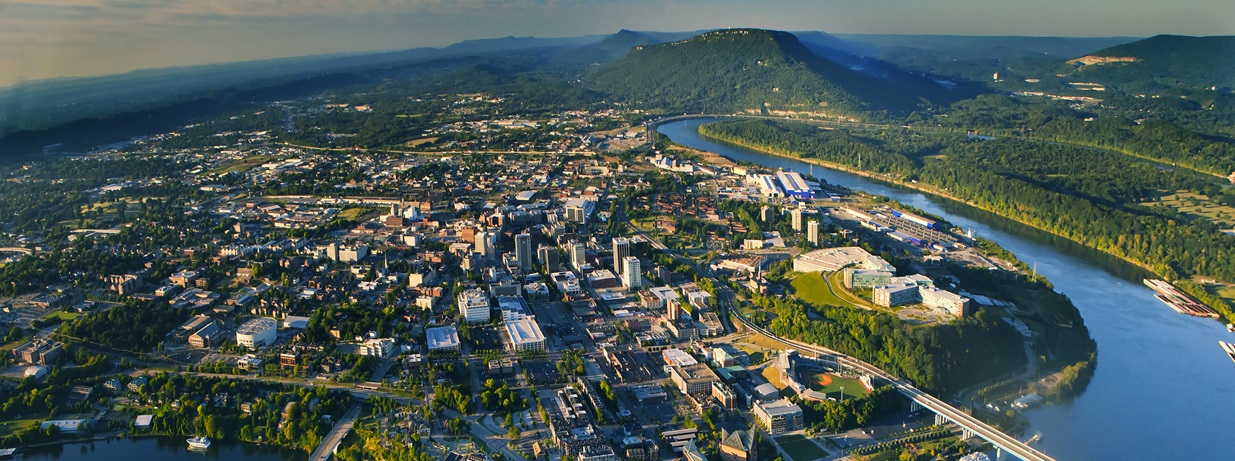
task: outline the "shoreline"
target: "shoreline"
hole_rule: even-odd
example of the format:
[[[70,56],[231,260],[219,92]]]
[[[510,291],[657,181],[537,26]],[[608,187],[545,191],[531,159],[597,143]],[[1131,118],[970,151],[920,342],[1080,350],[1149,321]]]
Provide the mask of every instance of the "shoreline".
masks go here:
[[[1130,259],[1126,256],[1112,253],[1095,248],[1084,243],[1052,231],[1040,227],[1022,220],[997,213],[968,200],[962,199],[932,186],[924,186],[920,183],[909,183],[892,180],[864,170],[859,170],[839,164],[818,159],[798,157],[774,151],[768,147],[748,142],[737,142],[717,137],[706,133],[701,128],[699,135],[708,140],[752,150],[756,152],[781,158],[799,161],[877,181],[892,186],[908,189],[961,204],[1066,240],[1097,252],[1117,258],[1121,261],[1156,274],[1149,265]]]

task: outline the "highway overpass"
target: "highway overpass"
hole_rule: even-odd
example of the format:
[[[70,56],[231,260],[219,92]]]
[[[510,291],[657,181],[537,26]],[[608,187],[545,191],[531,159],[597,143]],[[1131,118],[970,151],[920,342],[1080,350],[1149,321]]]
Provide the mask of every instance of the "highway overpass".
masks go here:
[[[1025,461],[1053,461],[1053,459],[1023,442],[996,429],[945,402],[918,389],[909,381],[900,379],[878,368],[863,361],[824,347],[781,338],[756,325],[740,315],[736,315],[744,326],[767,337],[800,351],[821,355],[833,356],[842,367],[874,377],[893,387],[912,401],[915,407],[925,408],[935,413],[939,422],[952,422],[961,427],[963,435],[967,437],[976,436],[988,441],[999,450],[1000,457],[1005,452]]]

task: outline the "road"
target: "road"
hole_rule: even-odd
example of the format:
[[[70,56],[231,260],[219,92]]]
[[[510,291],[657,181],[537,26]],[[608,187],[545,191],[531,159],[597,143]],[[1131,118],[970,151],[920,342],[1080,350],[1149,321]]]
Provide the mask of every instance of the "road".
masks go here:
[[[309,461],[326,461],[332,456],[334,451],[342,441],[350,432],[361,410],[361,404],[354,404],[345,413],[341,420],[336,424],[310,456]]]

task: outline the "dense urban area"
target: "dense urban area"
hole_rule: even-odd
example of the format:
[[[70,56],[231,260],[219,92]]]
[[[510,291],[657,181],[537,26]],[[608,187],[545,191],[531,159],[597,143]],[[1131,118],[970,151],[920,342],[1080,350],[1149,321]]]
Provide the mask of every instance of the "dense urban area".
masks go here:
[[[587,88],[469,66],[399,71],[422,81],[405,88],[390,82],[274,100],[86,151],[49,143],[46,155],[0,171],[0,321],[4,326],[0,446],[7,450],[60,442],[155,436],[194,437],[189,444],[234,441],[284,447],[311,459],[699,460],[754,461],[985,459],[1009,454],[1038,461],[1021,410],[1067,400],[1086,388],[1098,353],[1076,307],[1032,267],[981,236],[905,204],[828,183],[806,171],[775,170],[675,144],[655,129],[670,120],[723,113],[698,131],[710,139],[853,171],[956,199],[1115,254],[1173,280],[1214,317],[1233,315],[1225,301],[1189,277],[1232,274],[1229,260],[1193,259],[1194,253],[1226,254],[1230,238],[1214,228],[1232,215],[1187,221],[1165,201],[1227,200],[1211,177],[1229,164],[1180,161],[1169,171],[1129,159],[1105,146],[1078,146],[1058,124],[1051,142],[1007,129],[965,133],[981,117],[1096,110],[1098,102],[1021,89],[911,114],[903,126],[886,114],[859,119],[870,97],[833,97],[831,105],[772,87],[753,111],[742,94],[705,94],[693,100],[671,77],[658,91],[673,111],[639,105],[641,78],[596,77],[597,84],[628,97],[609,101]],[[704,59],[722,59],[708,48],[726,40],[739,55],[751,30],[710,33],[676,48],[640,47],[622,60],[645,59],[644,66],[694,46]],[[1114,235],[1134,225],[1163,231],[1145,242]],[[913,98],[887,92],[887,108]]]

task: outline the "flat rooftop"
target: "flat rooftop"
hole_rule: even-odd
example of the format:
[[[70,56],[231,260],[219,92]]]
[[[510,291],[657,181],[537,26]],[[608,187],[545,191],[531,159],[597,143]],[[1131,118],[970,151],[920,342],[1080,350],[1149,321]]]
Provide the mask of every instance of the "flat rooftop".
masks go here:
[[[505,322],[505,328],[511,339],[512,343],[516,344],[523,344],[539,342],[543,342],[545,337],[538,324],[534,319],[528,318]]]

